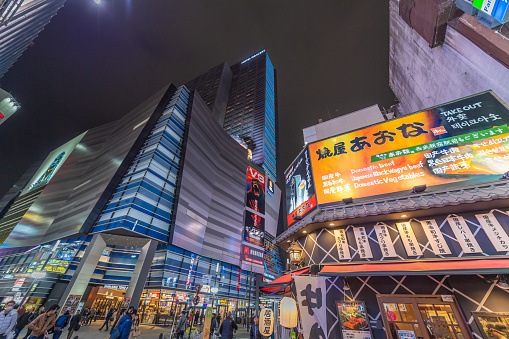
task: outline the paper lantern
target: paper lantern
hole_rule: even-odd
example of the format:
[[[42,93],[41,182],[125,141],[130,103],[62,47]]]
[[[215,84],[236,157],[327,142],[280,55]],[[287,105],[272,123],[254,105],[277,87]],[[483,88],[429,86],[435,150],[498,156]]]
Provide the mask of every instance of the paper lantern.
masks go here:
[[[296,302],[293,298],[285,297],[280,301],[279,323],[280,321],[281,326],[288,328],[293,328],[297,327],[298,319],[298,312]]]
[[[270,308],[265,308],[261,310],[259,318],[259,330],[261,335],[267,337],[272,335],[274,327],[274,319],[273,312]]]

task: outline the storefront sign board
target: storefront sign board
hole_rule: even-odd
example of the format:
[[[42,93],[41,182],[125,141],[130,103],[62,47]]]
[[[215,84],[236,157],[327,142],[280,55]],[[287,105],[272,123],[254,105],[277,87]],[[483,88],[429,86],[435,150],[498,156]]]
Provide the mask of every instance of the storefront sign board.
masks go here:
[[[375,225],[374,227],[378,240],[383,257],[397,257],[397,255],[392,242],[387,225],[383,224],[379,224],[381,225]]]
[[[338,230],[334,230],[334,234],[337,248],[338,252],[339,260],[347,260],[351,259],[351,257],[347,240],[346,234],[344,229],[340,229]]]
[[[445,240],[440,228],[434,219],[426,220],[420,221],[421,224],[435,255],[446,255],[451,254],[451,251]]]
[[[462,248],[465,253],[482,253],[482,250],[471,231],[463,217],[459,216],[453,217],[446,218],[454,234]]]
[[[370,339],[372,338],[367,314],[364,302],[358,301],[352,302],[338,301],[337,303],[338,312],[342,334],[344,339]]]
[[[398,229],[404,246],[406,251],[409,256],[422,256],[422,252],[413,230],[409,222],[405,222],[401,223],[396,223]]]
[[[493,245],[498,252],[509,252],[509,237],[501,225],[492,213],[488,213],[486,214],[480,214],[476,216],[486,234]]]
[[[356,240],[358,252],[361,259],[368,259],[373,258],[372,252],[369,243],[368,236],[366,232],[365,227],[355,227],[353,228],[354,232],[354,235]]]

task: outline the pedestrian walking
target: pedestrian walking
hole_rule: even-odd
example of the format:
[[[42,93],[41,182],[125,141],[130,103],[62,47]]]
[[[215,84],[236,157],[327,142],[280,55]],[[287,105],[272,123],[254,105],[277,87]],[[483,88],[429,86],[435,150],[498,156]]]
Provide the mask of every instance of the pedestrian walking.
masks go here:
[[[238,327],[234,320],[231,311],[230,313],[229,311],[227,316],[221,324],[220,329],[219,327],[219,332],[221,335],[221,339],[231,339],[233,338],[234,330],[235,332],[238,328]]]
[[[259,330],[259,319],[256,315],[253,319],[253,323],[251,327],[250,334],[250,339],[263,339]]]
[[[29,320],[32,315],[32,312],[30,308],[29,308],[21,315],[20,316],[18,312],[18,319],[14,329],[14,334],[13,339],[17,339],[22,330],[29,324],[30,320]]]
[[[96,312],[95,308],[91,308],[88,316],[88,321],[87,325],[90,325],[94,318],[95,318]]]
[[[134,339],[141,335],[141,333],[139,327],[139,318],[136,310],[133,310],[133,311],[131,315],[132,320],[131,331],[129,337],[129,339]]]
[[[127,310],[125,309],[123,309],[118,312],[117,313],[116,319],[111,328],[110,332],[111,334],[113,330],[116,326],[121,318],[125,315]]]
[[[28,324],[29,324],[33,321],[39,316],[44,313],[45,313],[45,309],[42,305],[37,311],[33,312],[31,316],[29,317]],[[31,334],[32,331],[29,326],[27,332],[23,339],[28,339]]]
[[[215,334],[216,330],[218,327],[217,319],[215,314],[213,314],[211,320],[210,333],[211,337]]]
[[[113,328],[110,339],[129,339],[130,333],[131,333],[132,323],[132,314],[136,314],[136,310],[131,306],[127,311],[125,315],[120,319],[116,328]]]
[[[56,303],[55,305],[50,306],[46,312],[38,316],[35,320],[31,322],[28,326],[32,331],[31,335],[30,335],[29,339],[43,339],[49,330],[55,326],[56,320],[56,313],[60,307]]]
[[[186,311],[182,311],[182,314],[177,325],[176,331],[177,337],[177,339],[179,339],[183,338],[185,332],[188,326],[188,320],[187,313]]]
[[[105,321],[104,323],[99,330],[100,331],[102,330],[105,325],[106,327],[106,329],[104,330],[108,331],[108,325],[111,318],[112,320],[113,314],[113,309],[109,309],[106,315]]]
[[[69,324],[68,331],[67,339],[71,339],[72,336],[74,332],[78,331],[80,329],[80,325],[81,315],[78,313],[74,314],[71,319]]]
[[[70,320],[71,316],[70,312],[72,308],[68,307],[63,315],[60,316],[56,321],[53,332],[53,339],[58,339],[61,335],[63,330],[68,324]]]
[[[0,313],[0,339],[5,339],[13,330],[15,325],[18,318],[18,314],[14,307],[15,304],[14,301],[8,301],[4,309]]]

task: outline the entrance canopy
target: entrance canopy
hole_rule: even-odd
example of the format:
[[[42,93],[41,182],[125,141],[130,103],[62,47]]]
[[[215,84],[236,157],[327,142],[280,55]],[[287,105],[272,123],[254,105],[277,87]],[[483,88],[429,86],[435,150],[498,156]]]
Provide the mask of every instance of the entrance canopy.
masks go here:
[[[284,275],[267,284],[259,290],[263,292],[270,293],[286,293],[287,288],[293,279],[294,276],[298,276],[305,273],[309,272],[309,268],[304,268]]]

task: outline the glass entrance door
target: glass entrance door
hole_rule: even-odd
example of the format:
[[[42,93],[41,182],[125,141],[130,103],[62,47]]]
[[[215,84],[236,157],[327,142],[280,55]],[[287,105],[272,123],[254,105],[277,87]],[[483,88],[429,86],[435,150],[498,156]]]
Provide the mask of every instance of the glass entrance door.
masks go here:
[[[443,301],[441,296],[414,296],[380,295],[377,296],[384,324],[388,338],[393,339],[460,339],[473,338],[469,330],[463,317],[454,301]]]

